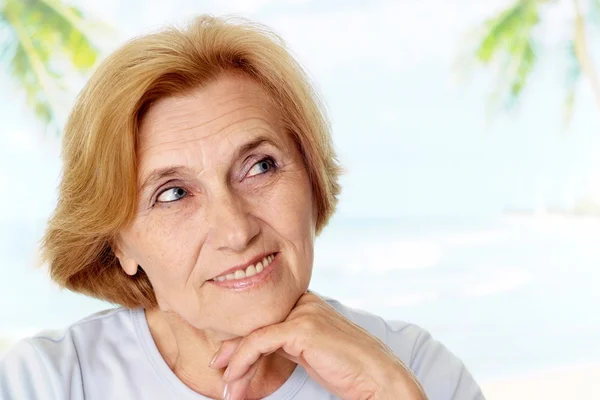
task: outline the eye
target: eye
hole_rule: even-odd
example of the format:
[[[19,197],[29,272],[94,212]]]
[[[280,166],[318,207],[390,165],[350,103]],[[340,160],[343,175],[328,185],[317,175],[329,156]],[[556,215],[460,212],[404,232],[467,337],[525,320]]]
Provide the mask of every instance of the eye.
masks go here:
[[[258,162],[252,166],[247,175],[249,177],[262,174],[269,172],[276,167],[273,159],[269,157],[267,157]]]
[[[165,190],[160,193],[157,197],[156,201],[162,203],[168,203],[172,202],[177,201],[183,198],[187,195],[187,191],[180,187],[173,187]]]

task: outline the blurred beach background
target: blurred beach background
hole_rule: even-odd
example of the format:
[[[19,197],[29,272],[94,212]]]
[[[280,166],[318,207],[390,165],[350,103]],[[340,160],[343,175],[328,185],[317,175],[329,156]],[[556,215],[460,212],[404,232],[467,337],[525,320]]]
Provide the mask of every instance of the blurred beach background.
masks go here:
[[[461,358],[481,384],[488,399],[537,399],[600,398],[600,86],[600,0],[455,0],[347,1],[275,0],[190,1],[0,0],[0,181],[3,192],[0,196],[0,354],[15,341],[43,329],[60,328],[110,305],[57,289],[39,267],[37,245],[54,205],[60,169],[60,130],[75,96],[96,63],[129,38],[171,24],[181,24],[198,13],[235,14],[263,22],[281,35],[308,71],[328,106],[336,147],[345,170],[338,213],[317,241],[312,290],[390,319],[408,320],[423,326]]]

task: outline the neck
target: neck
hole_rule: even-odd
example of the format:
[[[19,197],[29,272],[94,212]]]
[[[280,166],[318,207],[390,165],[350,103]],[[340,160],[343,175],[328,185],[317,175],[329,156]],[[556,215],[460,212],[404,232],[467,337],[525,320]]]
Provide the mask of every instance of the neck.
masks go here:
[[[161,355],[169,367],[182,382],[193,390],[205,396],[212,398],[221,398],[223,393],[223,382],[222,377],[225,370],[216,370],[209,367],[210,361],[219,348],[223,340],[217,333],[198,329],[189,324],[176,314],[155,310],[146,310],[146,318],[154,341]],[[258,370],[248,390],[246,398],[260,398],[265,397],[279,388],[289,378],[297,364],[293,362],[273,352],[273,354],[260,358]]]

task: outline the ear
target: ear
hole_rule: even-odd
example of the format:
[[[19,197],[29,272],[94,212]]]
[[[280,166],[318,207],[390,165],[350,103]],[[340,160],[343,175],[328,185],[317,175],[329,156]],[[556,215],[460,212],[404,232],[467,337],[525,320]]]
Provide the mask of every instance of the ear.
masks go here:
[[[120,265],[124,272],[131,276],[135,275],[138,270],[138,262],[133,257],[125,244],[118,238],[112,242],[111,247],[115,255],[118,259]]]

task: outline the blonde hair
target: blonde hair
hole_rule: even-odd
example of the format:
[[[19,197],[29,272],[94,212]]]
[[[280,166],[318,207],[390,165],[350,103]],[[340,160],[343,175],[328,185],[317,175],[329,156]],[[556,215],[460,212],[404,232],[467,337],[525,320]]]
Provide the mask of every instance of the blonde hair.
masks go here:
[[[320,232],[334,212],[340,187],[338,181],[340,171],[332,145],[329,124],[320,100],[312,88],[304,71],[289,53],[281,39],[263,26],[244,20],[200,16],[184,29],[171,28],[134,39],[113,53],[100,65],[78,97],[65,128],[63,147],[63,168],[57,207],[49,222],[42,244],[42,255],[49,268],[52,279],[65,288],[130,308],[138,307],[153,308],[157,302],[147,275],[141,270],[134,276],[126,275],[110,247],[119,231],[131,222],[136,212],[137,190],[136,145],[140,120],[146,110],[158,99],[183,93],[204,85],[229,71],[240,72],[260,83],[279,107],[284,125],[300,150],[309,175],[317,208],[316,231]]]

